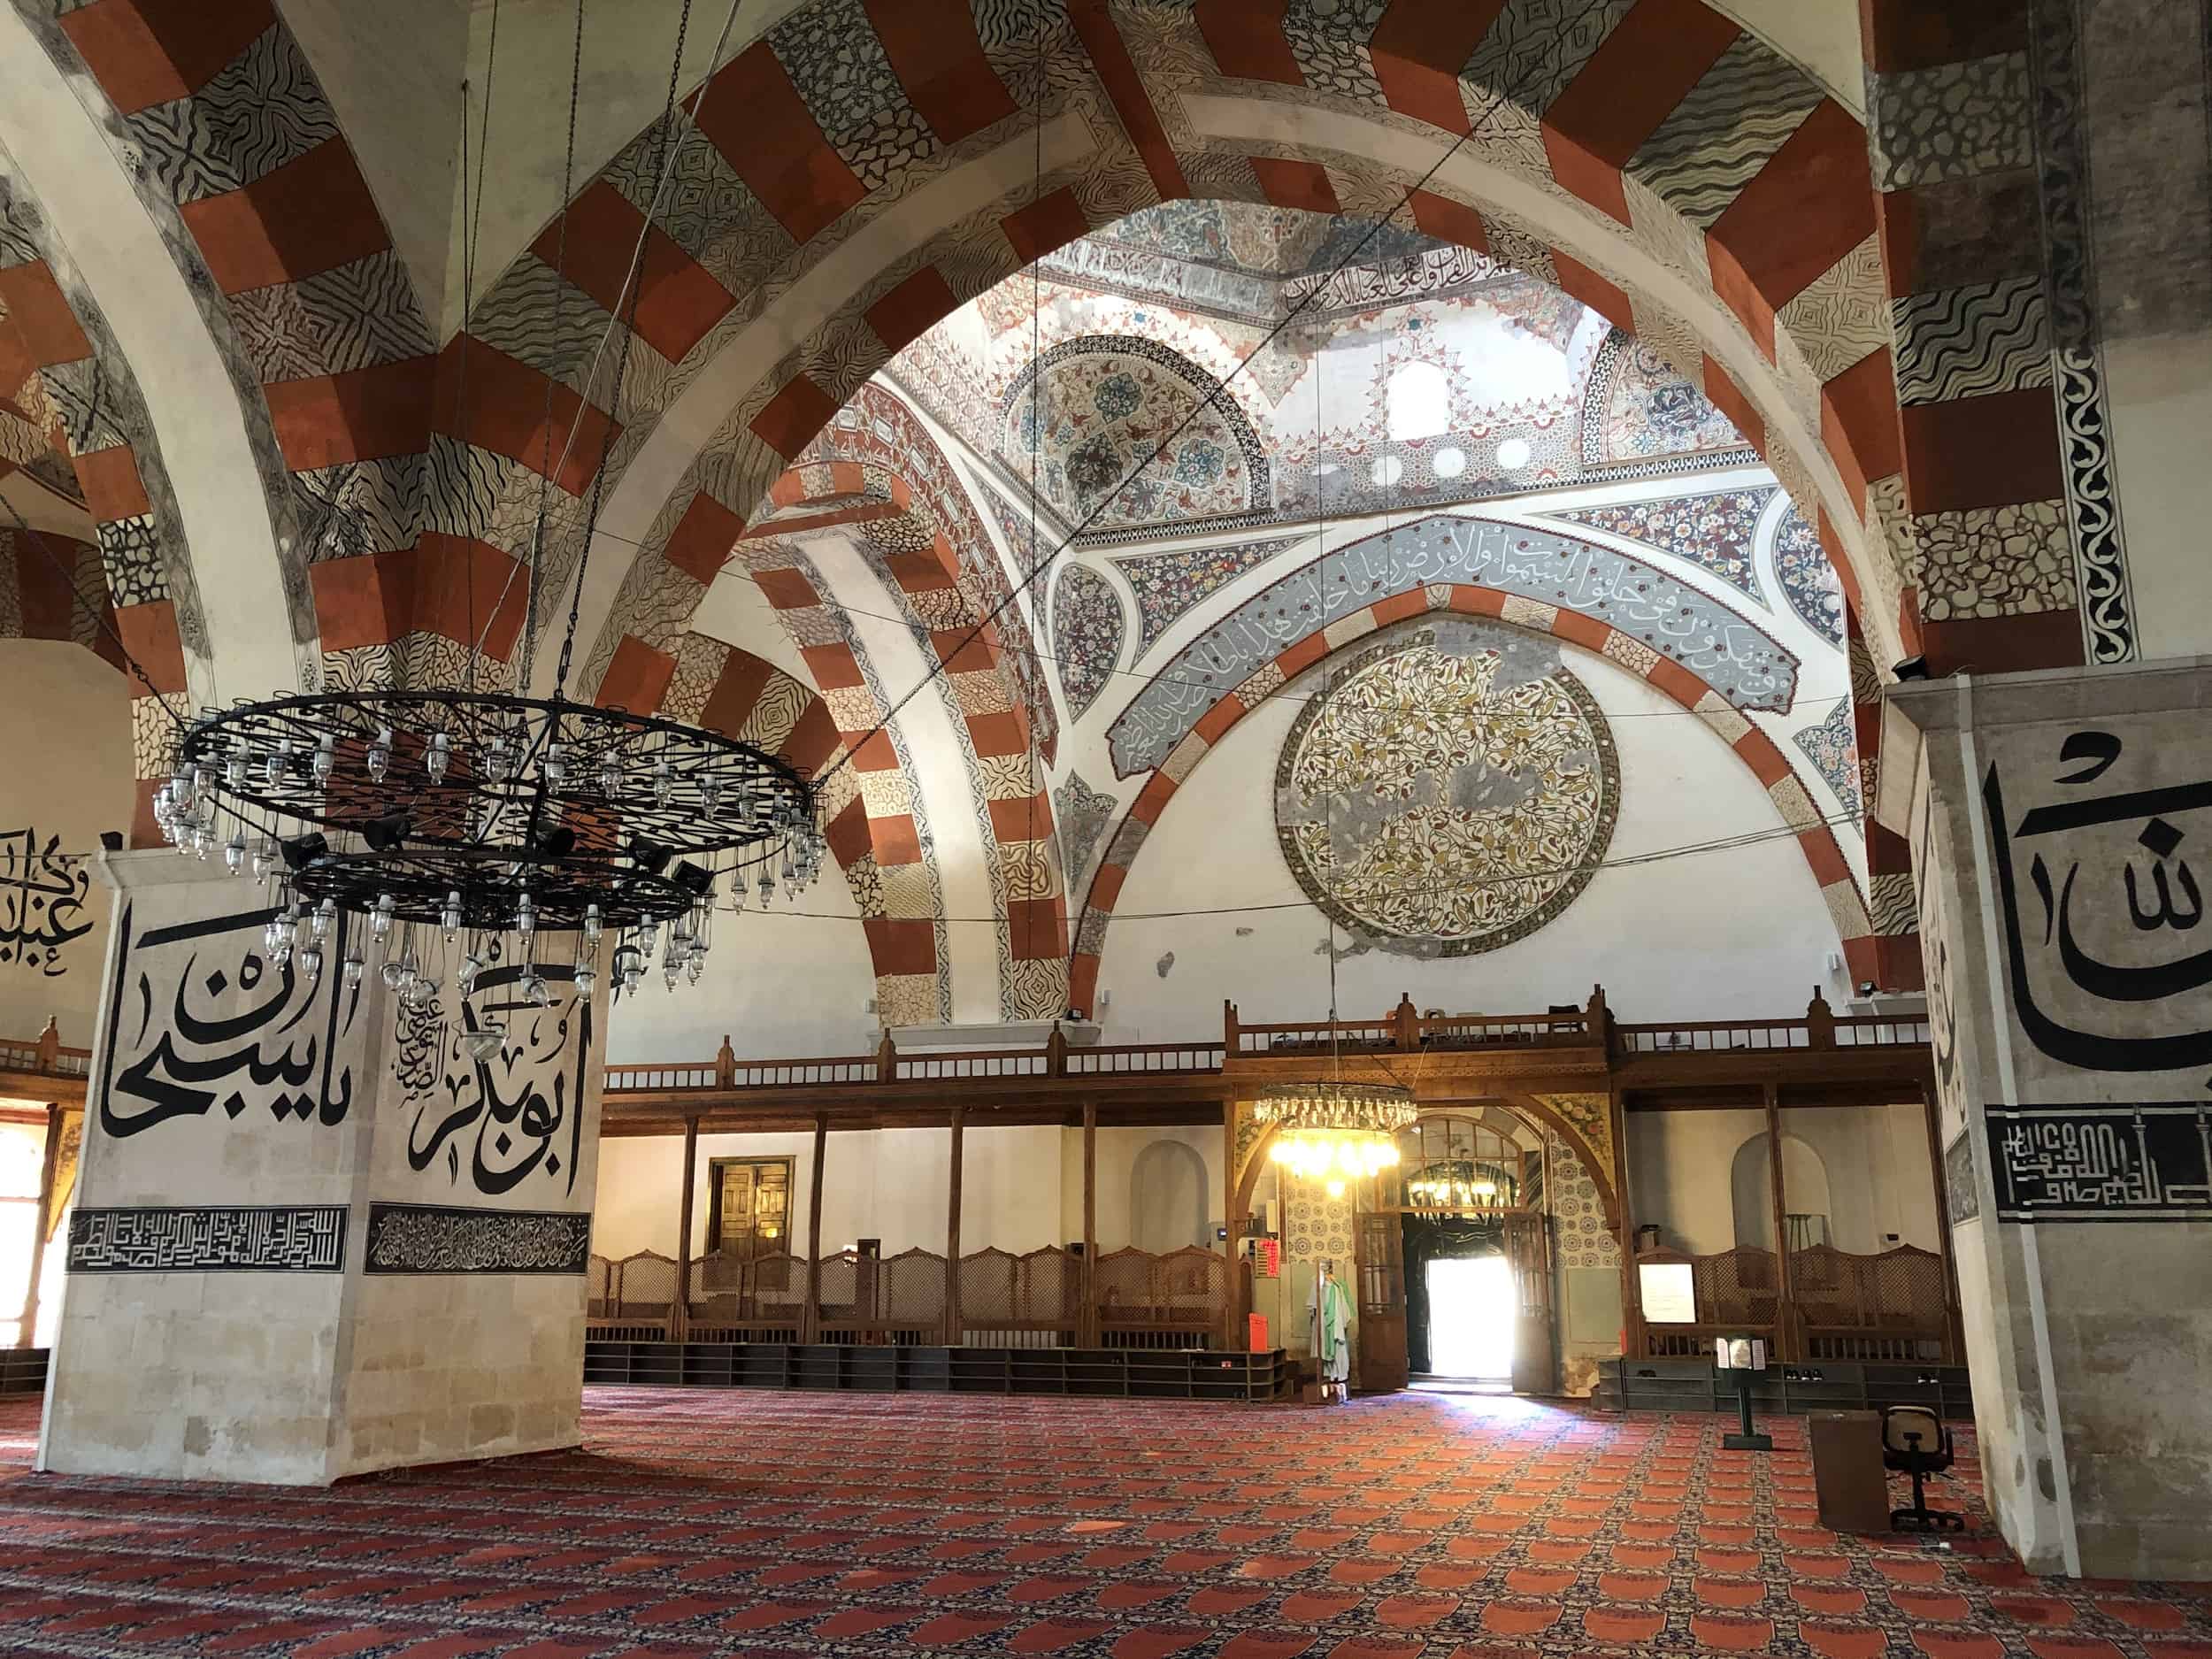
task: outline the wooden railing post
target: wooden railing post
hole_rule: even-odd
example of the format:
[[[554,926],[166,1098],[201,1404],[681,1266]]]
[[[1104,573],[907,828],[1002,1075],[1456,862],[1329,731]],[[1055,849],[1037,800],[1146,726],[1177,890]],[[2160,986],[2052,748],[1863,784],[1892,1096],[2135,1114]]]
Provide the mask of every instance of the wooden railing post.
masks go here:
[[[964,1107],[956,1104],[951,1110],[948,1210],[947,1260],[949,1276],[946,1300],[947,1345],[958,1346],[961,1340],[962,1314],[960,1304],[958,1264],[961,1259],[961,1232]]]
[[[1056,1077],[1066,1076],[1068,1045],[1062,1025],[1056,1020],[1046,1046],[1047,1065],[1048,1074]]]
[[[885,1083],[896,1081],[897,1052],[892,1034],[887,1030],[883,1034],[877,1051],[878,1081]]]
[[[827,1113],[816,1112],[810,1187],[805,1305],[802,1315],[801,1341],[810,1344],[819,1339],[819,1313],[821,1218],[826,1144]]]
[[[1095,1233],[1096,1153],[1097,1104],[1094,1100],[1086,1100],[1083,1110],[1083,1264],[1079,1278],[1081,1294],[1079,1347],[1096,1347],[1100,1340],[1095,1272],[1097,1248]]]
[[[1239,1030],[1238,1005],[1225,998],[1223,1004],[1224,1013],[1224,1041],[1225,1056],[1233,1056],[1238,1051]]]
[[[1585,1024],[1586,1032],[1611,1054],[1613,1047],[1613,1031],[1609,1011],[1601,986],[1594,985],[1585,1008]]]
[[[1837,1046],[1835,1039],[1836,1023],[1832,1010],[1821,989],[1816,987],[1807,1010],[1806,1019],[1809,1035],[1809,1048],[1821,1049],[1832,1049]]]
[[[51,1073],[58,1071],[59,1039],[56,1018],[51,1014],[39,1036],[36,1046],[36,1069],[42,1073]]]
[[[1395,1046],[1400,1052],[1410,1052],[1417,1049],[1419,1043],[1419,1014],[1409,993],[1402,993],[1400,1002],[1394,1010]]]
[[[718,1086],[726,1089],[734,1086],[736,1075],[737,1060],[728,1035],[725,1033],[716,1060],[716,1077]]]
[[[677,1295],[670,1311],[670,1340],[680,1342],[687,1338],[690,1294],[691,1240],[696,1178],[697,1116],[686,1116],[682,1158],[682,1185],[679,1207],[679,1238],[676,1254],[677,1271]]]
[[[1776,1358],[1802,1359],[1797,1350],[1796,1326],[1786,1225],[1786,1208],[1778,1104],[1778,1086],[1770,1082],[1762,1087],[1769,1147],[1772,1219],[1778,1273],[1778,1302],[1776,1319]]]

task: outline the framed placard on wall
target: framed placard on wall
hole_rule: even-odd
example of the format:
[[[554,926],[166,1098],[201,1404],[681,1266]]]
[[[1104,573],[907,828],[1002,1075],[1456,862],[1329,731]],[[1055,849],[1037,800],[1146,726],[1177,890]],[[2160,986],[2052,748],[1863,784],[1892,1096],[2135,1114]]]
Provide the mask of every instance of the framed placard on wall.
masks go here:
[[[1638,1267],[1640,1296],[1644,1320],[1649,1324],[1691,1324],[1696,1322],[1694,1264],[1687,1263],[1640,1263]]]

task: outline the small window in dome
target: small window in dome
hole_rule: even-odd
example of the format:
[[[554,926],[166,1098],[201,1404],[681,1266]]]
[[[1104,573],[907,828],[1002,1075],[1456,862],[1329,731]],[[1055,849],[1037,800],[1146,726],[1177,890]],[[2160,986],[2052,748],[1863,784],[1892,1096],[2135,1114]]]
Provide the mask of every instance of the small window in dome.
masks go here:
[[[1388,436],[1394,441],[1410,442],[1435,436],[1448,431],[1449,424],[1449,384],[1444,370],[1435,365],[1417,362],[1401,366],[1390,378],[1386,392]]]

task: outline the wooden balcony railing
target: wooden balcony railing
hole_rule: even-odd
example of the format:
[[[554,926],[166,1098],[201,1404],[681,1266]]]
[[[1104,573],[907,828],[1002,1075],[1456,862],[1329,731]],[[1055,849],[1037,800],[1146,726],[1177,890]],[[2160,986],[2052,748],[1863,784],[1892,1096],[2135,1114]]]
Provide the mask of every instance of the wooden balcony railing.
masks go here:
[[[1221,1041],[1079,1047],[1056,1030],[1042,1048],[902,1053],[887,1033],[872,1056],[741,1061],[726,1041],[714,1061],[610,1065],[605,1083],[609,1095],[896,1085],[939,1086],[969,1080],[1200,1077],[1221,1074],[1226,1063],[1325,1054],[1445,1053],[1579,1048],[1615,1059],[1739,1052],[1810,1053],[1894,1049],[1927,1044],[1930,1028],[1924,1018],[1836,1015],[1817,994],[1800,1018],[1626,1024],[1614,1020],[1600,989],[1583,1006],[1556,1006],[1542,1013],[1425,1015],[1406,997],[1388,1017],[1377,1019],[1243,1023],[1234,1003],[1225,1002]]]
[[[61,1045],[56,1022],[51,1018],[37,1037],[30,1040],[0,1038],[0,1071],[84,1079],[90,1071],[91,1050]]]

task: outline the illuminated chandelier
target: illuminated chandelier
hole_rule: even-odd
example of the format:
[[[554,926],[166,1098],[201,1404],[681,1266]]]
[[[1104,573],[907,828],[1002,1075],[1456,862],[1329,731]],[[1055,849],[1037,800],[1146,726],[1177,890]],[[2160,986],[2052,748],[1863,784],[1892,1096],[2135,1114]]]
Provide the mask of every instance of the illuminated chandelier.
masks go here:
[[[1267,1086],[1254,1103],[1255,1118],[1279,1130],[1270,1156],[1302,1179],[1322,1180],[1330,1198],[1341,1197],[1349,1181],[1375,1175],[1400,1162],[1395,1136],[1417,1120],[1417,1110],[1411,1091],[1399,1086],[1322,1081],[1304,1081]]]
[[[1487,1164],[1479,1164],[1469,1159],[1452,1159],[1430,1163],[1406,1181],[1406,1201],[1409,1207],[1425,1212],[1446,1214],[1465,1210],[1495,1208],[1502,1195],[1510,1203],[1518,1186],[1511,1176]]]

